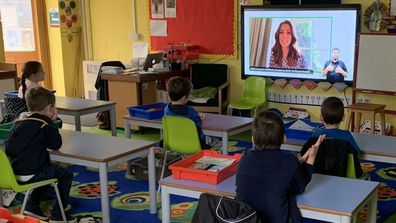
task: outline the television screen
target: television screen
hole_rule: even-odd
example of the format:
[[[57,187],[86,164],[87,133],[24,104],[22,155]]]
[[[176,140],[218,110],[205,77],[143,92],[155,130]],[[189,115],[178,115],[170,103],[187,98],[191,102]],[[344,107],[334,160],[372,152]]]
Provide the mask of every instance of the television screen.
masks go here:
[[[297,7],[289,6],[242,6],[242,13],[242,79],[251,76],[259,76],[275,78],[298,79],[304,80],[308,79],[322,81],[352,83],[354,74],[355,54],[355,48],[357,40],[358,24],[360,5],[341,5],[339,6],[301,6]]]

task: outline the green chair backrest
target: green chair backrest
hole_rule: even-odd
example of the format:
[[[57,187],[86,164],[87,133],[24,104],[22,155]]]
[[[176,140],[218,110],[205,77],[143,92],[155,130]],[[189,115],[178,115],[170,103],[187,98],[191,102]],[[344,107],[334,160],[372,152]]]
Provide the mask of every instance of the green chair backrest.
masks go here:
[[[264,78],[260,77],[248,77],[245,81],[242,96],[242,100],[248,102],[258,105],[264,103],[266,100],[266,83]]]
[[[357,178],[356,175],[355,169],[354,158],[352,153],[350,153],[348,154],[347,167],[347,171],[346,176],[347,178],[351,178],[355,179]]]
[[[201,151],[200,141],[196,125],[193,121],[187,118],[174,116],[165,116],[162,118],[163,132],[163,142],[164,148],[172,151],[178,153],[188,155],[196,153]]]
[[[5,147],[0,147],[0,188],[3,189],[10,189],[15,190],[18,186],[14,173],[9,160],[5,153],[4,148]]]

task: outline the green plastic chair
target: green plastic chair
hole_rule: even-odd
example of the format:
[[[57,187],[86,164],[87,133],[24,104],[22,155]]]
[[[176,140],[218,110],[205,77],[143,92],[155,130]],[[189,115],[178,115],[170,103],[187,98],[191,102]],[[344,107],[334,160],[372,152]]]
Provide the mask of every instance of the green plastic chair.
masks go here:
[[[370,180],[370,175],[367,173],[363,173],[363,175],[358,178],[357,178],[355,169],[354,158],[353,154],[349,153],[351,154],[348,154],[347,167],[346,177],[349,178],[355,179]]]
[[[233,109],[244,110],[251,110],[251,113],[252,117],[256,114],[257,108],[262,105],[266,102],[266,82],[264,78],[260,77],[249,77],[245,80],[244,84],[242,96],[240,100],[235,102],[231,102],[228,107],[228,115],[232,115],[232,111]]]
[[[165,150],[164,160],[160,177],[161,180],[164,174],[165,166],[166,168],[167,155],[169,151],[184,155],[191,155],[201,151],[201,146],[197,128],[194,122],[190,119],[182,117],[172,116],[163,116],[162,120],[163,132],[163,146]]]
[[[194,154],[201,151],[200,141],[196,125],[192,120],[187,118],[174,116],[165,116],[162,118],[163,134],[163,145],[166,150],[185,155],[189,155]]]
[[[30,195],[34,189],[48,185],[52,186],[55,190],[58,202],[64,222],[67,222],[66,217],[61,200],[59,192],[57,185],[57,179],[50,179],[43,181],[27,184],[22,185],[18,184],[9,160],[4,151],[4,147],[0,147],[0,171],[1,175],[0,180],[0,188],[3,189],[12,190],[18,193],[22,192],[26,192],[26,194],[22,206],[20,213],[23,214],[26,206],[27,201]]]

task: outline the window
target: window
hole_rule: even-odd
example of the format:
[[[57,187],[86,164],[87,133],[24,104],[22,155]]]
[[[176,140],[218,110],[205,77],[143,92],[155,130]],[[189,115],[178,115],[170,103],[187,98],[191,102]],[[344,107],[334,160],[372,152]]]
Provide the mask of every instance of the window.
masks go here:
[[[31,2],[30,0],[0,0],[0,13],[2,22],[3,30],[4,47],[6,52],[23,51],[35,51],[34,31],[33,26]]]

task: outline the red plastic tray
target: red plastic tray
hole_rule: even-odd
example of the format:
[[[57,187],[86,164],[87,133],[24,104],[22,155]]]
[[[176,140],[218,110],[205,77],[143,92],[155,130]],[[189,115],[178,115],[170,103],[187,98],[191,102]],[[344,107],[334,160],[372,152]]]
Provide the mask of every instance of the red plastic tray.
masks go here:
[[[192,180],[204,182],[212,184],[217,184],[228,178],[236,173],[237,167],[241,158],[242,158],[242,154],[235,154],[232,156],[222,155],[215,151],[208,150],[204,150],[200,152],[186,158],[169,166],[172,171],[173,178],[179,179]],[[204,156],[208,156],[224,158],[232,158],[237,160],[232,164],[217,172],[195,169],[189,167],[196,162],[194,161]]]
[[[40,223],[40,220],[29,216],[25,216],[21,218],[11,215],[8,209],[2,208],[0,208],[0,219],[5,219],[9,220],[10,223]]]

